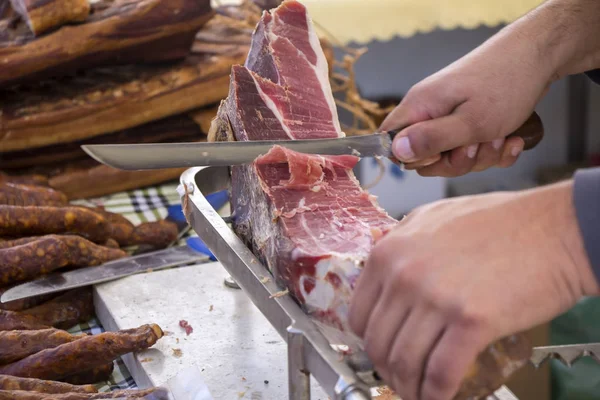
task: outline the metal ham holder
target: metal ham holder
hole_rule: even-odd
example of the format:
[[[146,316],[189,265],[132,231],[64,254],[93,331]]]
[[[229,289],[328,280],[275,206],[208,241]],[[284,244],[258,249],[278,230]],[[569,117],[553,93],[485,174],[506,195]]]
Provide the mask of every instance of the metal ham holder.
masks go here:
[[[329,396],[336,400],[372,400],[371,389],[382,385],[367,361],[347,360],[335,351],[316,325],[290,296],[276,297],[282,290],[272,279],[266,280],[272,274],[255,256],[234,232],[228,224],[228,220],[219,215],[206,199],[204,195],[228,189],[230,185],[229,167],[196,167],[186,170],[180,177],[183,209],[192,227],[235,281],[287,343],[289,400],[311,400],[310,375],[314,377]],[[518,400],[516,396],[504,385],[487,400]]]

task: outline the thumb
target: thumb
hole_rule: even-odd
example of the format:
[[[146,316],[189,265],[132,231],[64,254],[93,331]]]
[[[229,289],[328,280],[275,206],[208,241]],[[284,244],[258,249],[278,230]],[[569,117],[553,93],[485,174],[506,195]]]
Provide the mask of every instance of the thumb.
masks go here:
[[[434,156],[452,149],[477,143],[475,131],[471,125],[466,122],[457,114],[451,114],[446,116],[416,123],[405,128],[397,134],[393,141],[392,150],[395,157],[404,162],[413,162]]]

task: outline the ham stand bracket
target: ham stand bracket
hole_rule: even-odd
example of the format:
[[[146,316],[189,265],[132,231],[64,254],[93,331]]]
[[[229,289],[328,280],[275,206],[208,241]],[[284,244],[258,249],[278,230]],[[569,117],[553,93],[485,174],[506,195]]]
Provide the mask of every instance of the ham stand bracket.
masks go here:
[[[310,375],[314,377],[329,396],[335,400],[372,400],[371,389],[381,386],[368,362],[360,361],[352,362],[344,359],[340,353],[336,352],[317,327],[290,296],[276,296],[282,289],[271,279],[264,279],[272,276],[267,268],[262,264],[228,225],[227,218],[223,218],[209,203],[204,195],[228,189],[230,185],[229,167],[195,167],[187,170],[181,175],[179,192],[182,196],[182,204],[190,225],[208,247],[234,280],[287,343],[288,363],[288,380],[289,400],[310,400]],[[487,400],[518,400],[516,396],[504,385]]]

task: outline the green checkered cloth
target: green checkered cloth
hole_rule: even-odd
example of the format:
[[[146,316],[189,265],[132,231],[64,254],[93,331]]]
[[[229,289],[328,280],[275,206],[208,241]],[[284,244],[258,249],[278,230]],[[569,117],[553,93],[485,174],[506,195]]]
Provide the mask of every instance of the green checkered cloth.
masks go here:
[[[132,223],[137,224],[144,222],[151,222],[163,219],[167,216],[169,206],[180,204],[180,199],[176,190],[178,183],[174,182],[160,186],[120,193],[96,199],[73,202],[80,205],[103,207],[107,211],[121,214],[128,218]],[[134,389],[138,387],[120,357],[115,363],[115,369],[109,381],[97,384],[98,390],[102,392],[121,389]],[[97,334],[105,331],[98,320],[94,318],[86,323],[75,326],[69,332],[74,333],[86,333]],[[193,235],[192,231],[185,236]]]

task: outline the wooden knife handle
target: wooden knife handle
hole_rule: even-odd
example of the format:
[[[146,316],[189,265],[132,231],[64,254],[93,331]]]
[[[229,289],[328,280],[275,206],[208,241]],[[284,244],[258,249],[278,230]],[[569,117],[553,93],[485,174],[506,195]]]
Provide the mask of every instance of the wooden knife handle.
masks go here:
[[[544,135],[544,129],[542,121],[539,115],[534,111],[530,117],[526,120],[524,124],[520,127],[513,133],[507,137],[513,137],[517,136],[523,138],[525,143],[524,150],[529,150],[534,148],[542,139]]]
[[[542,121],[539,115],[534,111],[521,127],[511,134],[506,137],[508,138],[517,136],[523,138],[525,143],[524,150],[529,150],[534,148],[542,139],[544,135],[544,129]],[[387,132],[393,140],[396,135],[401,129],[389,131]]]

